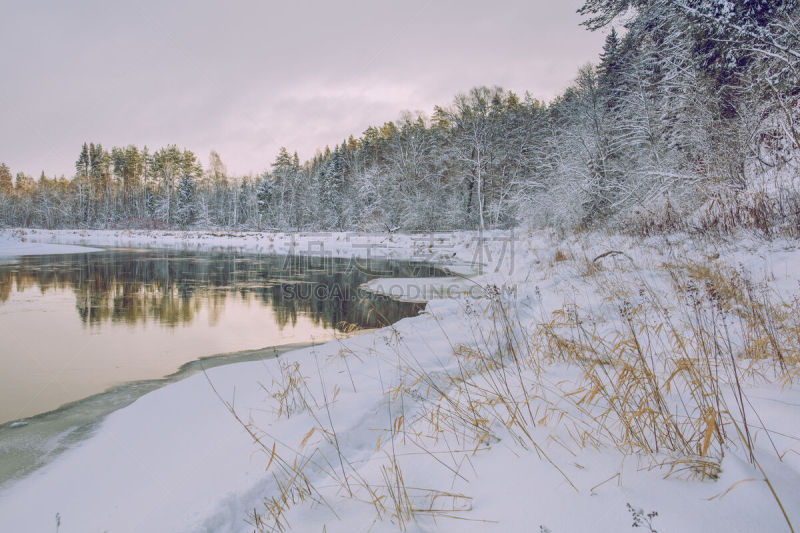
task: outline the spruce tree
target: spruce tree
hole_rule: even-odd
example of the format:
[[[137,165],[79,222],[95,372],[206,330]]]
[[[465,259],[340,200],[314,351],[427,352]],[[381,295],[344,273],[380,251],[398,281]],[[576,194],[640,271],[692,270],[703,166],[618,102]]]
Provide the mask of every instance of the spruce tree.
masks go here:
[[[179,181],[176,202],[175,217],[177,222],[181,227],[185,228],[192,225],[196,220],[197,216],[196,193],[194,180],[188,173],[184,173]]]
[[[269,222],[270,214],[274,198],[273,185],[269,176],[265,175],[259,183],[257,187],[256,194],[257,206],[260,222]]]
[[[603,88],[610,92],[614,92],[619,86],[620,69],[619,50],[619,39],[615,28],[613,28],[606,38],[600,58],[600,63],[598,70],[600,77],[599,81]]]

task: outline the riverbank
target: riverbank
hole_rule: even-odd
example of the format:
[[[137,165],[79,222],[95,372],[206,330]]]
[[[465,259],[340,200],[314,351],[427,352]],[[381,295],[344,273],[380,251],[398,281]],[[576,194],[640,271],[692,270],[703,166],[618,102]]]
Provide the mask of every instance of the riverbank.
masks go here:
[[[479,235],[475,232],[438,232],[414,234],[338,232],[305,232],[301,233],[281,232],[179,231],[154,230],[72,230],[0,229],[0,242],[19,242],[21,247],[34,244],[122,247],[127,248],[151,248],[206,251],[235,251],[265,254],[355,258],[380,260],[385,259],[434,262],[470,271],[471,263],[487,263],[486,247],[482,250],[476,246],[479,241],[491,246],[510,244],[514,232],[494,231]]]
[[[14,231],[4,230],[0,230],[0,258],[36,255],[62,254],[81,253],[96,251],[97,249],[84,246],[80,246],[65,244],[44,243],[39,241],[31,242],[24,237],[28,230],[18,230]]]
[[[154,391],[107,417],[92,437],[37,472],[0,492],[1,530],[53,531],[58,513],[61,531],[244,531],[253,530],[412,531],[625,531],[636,520],[659,531],[786,531],[800,520],[796,489],[800,485],[798,357],[800,254],[796,241],[763,241],[746,235],[704,240],[677,235],[641,240],[599,233],[559,236],[545,232],[517,232],[512,240],[499,231],[485,240],[474,234],[348,236],[343,234],[292,236],[138,232],[36,232],[25,237],[46,242],[131,246],[228,246],[258,250],[292,242],[364,258],[377,249],[408,260],[419,254],[462,265],[481,258],[486,267],[469,284],[482,288],[432,300],[422,315],[366,335],[287,353],[276,359],[222,366]]]
[[[105,416],[129,405],[145,394],[217,366],[273,358],[287,352],[309,346],[311,343],[296,343],[259,349],[208,356],[183,364],[177,371],[162,378],[126,382],[94,395],[61,406],[57,409],[28,418],[0,425],[0,494],[4,487],[45,465],[65,451],[78,445],[94,433]]]

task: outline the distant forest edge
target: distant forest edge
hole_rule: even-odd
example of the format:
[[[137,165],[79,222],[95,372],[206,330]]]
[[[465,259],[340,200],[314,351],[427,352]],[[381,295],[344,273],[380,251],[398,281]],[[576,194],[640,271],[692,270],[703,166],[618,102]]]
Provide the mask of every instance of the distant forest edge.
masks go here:
[[[549,104],[497,88],[478,87],[456,97],[450,105],[435,107],[430,117],[406,113],[400,120],[371,128],[301,163],[296,155],[282,148],[267,172],[257,176],[231,176],[215,151],[204,168],[192,151],[171,146],[152,151],[134,146],[105,148],[99,143],[83,144],[71,178],[32,178],[0,165],[0,225],[54,228],[210,228],[294,230],[433,230],[503,228],[523,223],[569,228],[606,225],[644,234],[667,230],[709,231],[748,227],[766,233],[800,234],[800,16],[798,1],[659,0],[587,0],[580,11],[589,30],[611,27],[597,65],[581,67],[573,84]]]

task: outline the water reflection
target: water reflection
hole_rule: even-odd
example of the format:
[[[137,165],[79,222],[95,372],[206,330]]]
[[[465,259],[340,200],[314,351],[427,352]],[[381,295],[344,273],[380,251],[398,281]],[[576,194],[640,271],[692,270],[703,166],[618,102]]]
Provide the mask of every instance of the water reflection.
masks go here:
[[[172,327],[191,323],[203,305],[208,308],[210,325],[214,326],[229,299],[259,302],[273,308],[276,323],[280,328],[297,324],[298,315],[309,315],[315,324],[326,328],[379,327],[419,312],[420,305],[373,296],[358,290],[359,285],[376,277],[426,277],[440,275],[440,271],[425,264],[392,263],[375,260],[349,260],[308,256],[262,256],[227,254],[208,254],[170,251],[109,251],[86,254],[23,257],[11,264],[0,265],[0,302],[7,302],[13,287],[18,292],[35,287],[42,291],[70,289],[74,292],[76,309],[83,324],[92,328],[107,322],[134,324],[151,321]]]
[[[186,363],[205,356],[293,343],[327,342],[340,332],[381,326],[418,313],[421,305],[374,296],[358,289],[361,284],[378,276],[405,277],[444,275],[428,265],[378,262],[363,263],[329,258],[265,256],[225,253],[218,254],[144,250],[111,250],[84,254],[24,257],[0,264],[0,424],[51,410],[127,382],[160,378],[173,372]]]

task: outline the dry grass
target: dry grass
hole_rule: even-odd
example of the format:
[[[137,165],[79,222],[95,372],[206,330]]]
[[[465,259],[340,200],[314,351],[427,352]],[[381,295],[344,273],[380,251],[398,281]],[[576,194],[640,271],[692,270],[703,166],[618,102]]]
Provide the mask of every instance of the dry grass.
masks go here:
[[[624,218],[620,227],[627,233],[640,236],[655,236],[677,231],[687,232],[702,236],[715,235],[730,235],[742,230],[750,231],[767,238],[781,236],[793,238],[800,237],[800,191],[795,183],[787,186],[776,186],[763,190],[745,190],[725,189],[718,191],[700,191],[700,195],[706,198],[705,203],[695,210],[685,208],[678,210],[668,199],[661,205],[655,205]]]
[[[760,464],[754,448],[751,419],[758,418],[745,394],[745,384],[771,373],[771,378],[790,382],[797,374],[800,350],[800,314],[797,300],[784,303],[765,286],[754,285],[742,272],[723,266],[713,267],[703,264],[664,265],[673,286],[671,293],[658,294],[640,277],[632,288],[629,279],[606,275],[596,281],[598,290],[606,292],[607,302],[616,305],[618,318],[600,333],[596,321],[573,305],[555,312],[551,320],[540,327],[539,336],[557,359],[580,368],[584,379],[579,389],[565,392],[564,397],[574,399],[603,434],[623,453],[650,456],[667,468],[667,475],[681,474],[704,479],[717,477],[723,456],[729,447],[744,449],[750,461],[759,471],[791,530],[791,525],[778,495]]]
[[[366,470],[344,453],[330,412],[340,391],[327,388],[317,360],[317,394],[313,394],[298,364],[280,364],[280,377],[269,388],[276,418],[308,414],[314,424],[294,448],[239,418],[231,404],[225,403],[266,454],[276,493],[249,517],[257,531],[283,531],[291,527],[286,516],[296,506],[310,501],[336,512],[311,480],[334,488],[336,496],[372,507],[376,520],[388,520],[403,531],[420,518],[466,518],[472,506],[470,497],[450,487],[414,487],[404,466],[409,447],[456,480],[467,481],[464,471],[474,455],[487,452],[499,441],[538,456],[578,492],[578,487],[548,452],[554,444],[564,448],[613,448],[624,456],[635,456],[670,475],[711,481],[718,477],[723,456],[731,449],[744,450],[791,528],[780,496],[761,467],[751,431],[757,416],[746,397],[747,384],[759,379],[795,380],[800,359],[800,305],[797,300],[785,302],[735,269],[688,262],[663,265],[660,275],[671,281],[662,291],[653,290],[628,260],[629,270],[606,268],[599,260],[575,260],[574,268],[604,299],[603,310],[568,304],[534,322],[523,320],[513,302],[505,301],[497,287],[486,287],[484,301],[466,308],[464,327],[473,332],[472,343],[451,343],[452,358],[435,371],[419,362],[398,331],[391,327],[385,343],[394,351],[397,377],[384,391],[387,417],[376,444],[381,464]],[[553,366],[573,370],[576,380],[553,383],[545,377]],[[361,356],[343,349],[338,353],[350,375],[348,359]],[[568,261],[567,254],[558,250],[554,261]],[[358,384],[349,375],[354,393]]]

